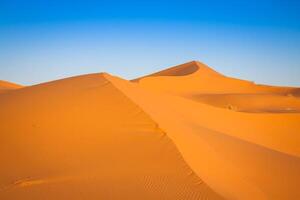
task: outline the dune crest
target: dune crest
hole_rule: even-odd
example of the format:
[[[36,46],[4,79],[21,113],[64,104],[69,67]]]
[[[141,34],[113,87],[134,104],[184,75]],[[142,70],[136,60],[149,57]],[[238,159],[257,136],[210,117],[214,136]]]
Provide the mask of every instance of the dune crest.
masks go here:
[[[195,61],[190,61],[192,62],[184,63],[184,64],[172,67],[165,70],[160,71],[152,74],[135,79],[131,80],[134,82],[134,81],[138,81],[141,79],[148,77],[165,76],[184,76],[192,74],[198,71],[201,64]]]

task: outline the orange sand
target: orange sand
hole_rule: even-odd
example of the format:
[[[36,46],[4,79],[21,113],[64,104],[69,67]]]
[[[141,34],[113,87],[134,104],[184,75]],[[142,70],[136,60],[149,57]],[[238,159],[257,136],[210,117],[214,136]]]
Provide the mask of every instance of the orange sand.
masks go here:
[[[21,199],[56,199],[168,199],[172,200],[217,199],[265,200],[300,199],[300,101],[298,88],[257,85],[251,82],[226,77],[198,62],[190,62],[144,77],[129,81],[103,73],[79,76],[9,91],[0,94],[0,130],[1,134],[0,147],[0,199],[10,200]]]

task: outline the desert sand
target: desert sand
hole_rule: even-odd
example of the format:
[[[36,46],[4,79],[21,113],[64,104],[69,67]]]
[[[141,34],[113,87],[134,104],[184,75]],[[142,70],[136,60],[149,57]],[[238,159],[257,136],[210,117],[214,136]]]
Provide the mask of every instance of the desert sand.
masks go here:
[[[106,73],[83,75],[26,87],[0,82],[0,88],[6,88],[0,95],[0,199],[14,200],[23,199],[27,200],[106,199],[152,199],[189,200],[216,199],[267,200],[300,199],[300,88],[258,85],[250,81],[241,80],[224,76],[202,63],[194,61],[129,81]]]

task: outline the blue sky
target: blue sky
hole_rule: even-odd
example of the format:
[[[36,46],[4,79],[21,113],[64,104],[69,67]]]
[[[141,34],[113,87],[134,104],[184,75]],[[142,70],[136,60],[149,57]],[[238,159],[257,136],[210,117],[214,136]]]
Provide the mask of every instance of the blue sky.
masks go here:
[[[181,1],[89,1],[68,1],[64,0],[56,1],[29,0],[25,1],[0,0],[0,79],[29,85],[75,75],[105,71],[129,79],[165,68],[174,65],[194,60],[202,61],[218,71],[227,75],[266,84],[300,86],[300,1],[280,1],[276,0],[248,1],[222,1],[218,0],[194,1],[189,0]]]

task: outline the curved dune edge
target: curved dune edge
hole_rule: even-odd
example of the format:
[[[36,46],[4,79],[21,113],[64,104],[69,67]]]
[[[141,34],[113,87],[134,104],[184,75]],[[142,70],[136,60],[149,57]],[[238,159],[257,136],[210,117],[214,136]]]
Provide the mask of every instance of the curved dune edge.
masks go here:
[[[23,87],[24,86],[22,86],[18,84],[2,80],[0,80],[0,89],[15,89]]]
[[[279,144],[285,140],[288,148],[295,148],[290,150],[284,149],[286,145],[278,146],[272,146],[272,140],[277,140],[272,137],[262,143],[258,140],[260,136],[267,129],[263,127],[255,130],[257,139],[250,139],[242,135],[236,135],[233,139],[223,127],[220,133],[210,129],[209,124],[202,123],[194,118],[188,115],[191,113],[201,113],[202,116],[211,115],[212,110],[207,107],[207,111],[198,108],[194,102],[189,107],[194,110],[187,109],[190,102],[181,98],[143,90],[140,86],[129,83],[118,78],[110,77],[115,85],[146,111],[167,133],[177,146],[186,161],[199,176],[211,187],[227,199],[296,199],[300,197],[297,187],[300,183],[300,177],[298,171],[300,167],[299,150],[299,142],[291,146],[291,142],[298,141],[294,136],[286,135],[285,131],[278,131],[286,138],[282,141],[279,136]],[[236,126],[241,123],[250,122],[252,126],[256,123],[247,118],[251,116],[252,119],[258,118],[263,124],[270,120],[270,124],[276,124],[275,119],[293,119],[291,124],[286,126],[281,126],[287,131],[300,130],[300,126],[296,124],[300,119],[299,115],[295,115],[289,114],[278,118],[278,115],[261,115],[245,114],[246,118],[235,122]],[[213,116],[214,120],[210,119],[212,123],[219,117]],[[224,114],[222,110],[216,109],[220,114]],[[243,134],[242,128],[237,134]],[[235,120],[241,118],[239,114]],[[288,184],[283,180],[290,180]],[[278,124],[274,126],[280,129]],[[275,129],[271,125],[270,130]],[[185,109],[187,112],[180,112]],[[291,130],[287,129],[289,125]],[[246,131],[247,127],[243,130]]]
[[[148,75],[135,79],[134,79],[130,81],[136,82],[147,77],[151,77],[166,76],[184,76],[192,74],[199,70],[199,66],[196,61],[190,61],[192,62],[184,63],[184,64],[173,67]]]
[[[11,90],[22,88],[23,86],[20,85],[15,83],[7,82],[9,81],[0,80],[0,94]]]
[[[169,199],[223,199],[201,180],[186,163],[173,143],[151,118],[108,80],[106,74],[93,74],[69,78],[28,87],[0,95],[0,130],[1,134],[0,147],[0,158],[1,164],[0,177],[0,199],[12,200],[17,199],[63,199]]]

